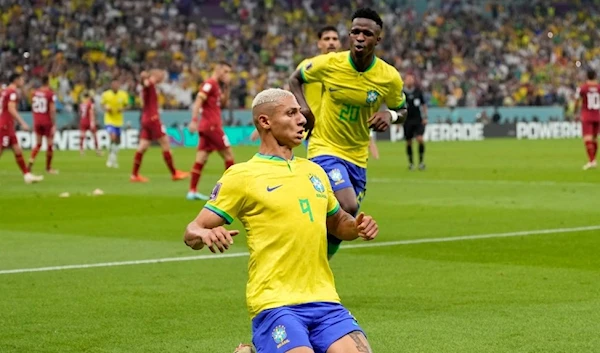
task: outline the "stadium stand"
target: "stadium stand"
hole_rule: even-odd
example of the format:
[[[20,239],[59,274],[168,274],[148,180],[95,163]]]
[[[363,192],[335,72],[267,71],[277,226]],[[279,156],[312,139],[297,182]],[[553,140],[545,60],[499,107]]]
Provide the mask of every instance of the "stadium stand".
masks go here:
[[[357,5],[370,5],[384,11],[385,32],[379,55],[397,67],[401,73],[414,72],[428,93],[429,106],[454,107],[533,105],[562,105],[568,112],[573,110],[572,95],[585,66],[600,69],[600,17],[595,15],[600,8],[599,1],[450,1],[418,11],[413,0],[378,1],[308,0],[238,0],[221,2],[212,0],[153,1],[149,0],[78,0],[51,2],[38,0],[27,6],[1,1],[0,36],[0,72],[7,73],[15,69],[28,74],[27,91],[37,85],[41,74],[50,73],[52,87],[57,91],[61,110],[73,111],[83,89],[92,89],[98,94],[116,77],[121,79],[134,108],[139,104],[136,92],[136,77],[142,68],[151,66],[169,69],[169,81],[163,84],[162,106],[167,109],[187,109],[191,104],[198,83],[210,73],[210,63],[225,59],[235,65],[232,102],[234,108],[246,108],[254,94],[268,86],[282,86],[290,72],[302,58],[314,55],[316,30],[324,24],[335,24],[344,35],[348,24],[343,21]],[[28,109],[27,96],[21,104],[21,109]]]

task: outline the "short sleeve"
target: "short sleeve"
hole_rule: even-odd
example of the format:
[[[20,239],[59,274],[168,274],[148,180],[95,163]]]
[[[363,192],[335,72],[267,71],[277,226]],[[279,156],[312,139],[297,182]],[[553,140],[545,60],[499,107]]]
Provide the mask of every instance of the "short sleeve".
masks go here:
[[[238,215],[243,205],[246,195],[246,180],[244,180],[244,174],[234,166],[229,168],[223,175],[213,188],[209,201],[203,207],[209,210],[223,218],[227,224],[231,224]]]
[[[55,94],[51,94],[51,100],[54,104],[57,100],[57,96]]]
[[[340,207],[339,203],[332,189],[331,184],[328,177],[326,175],[324,179],[326,181],[325,183],[328,201],[327,210],[327,217],[333,216],[334,215],[339,211]]]
[[[104,92],[101,96],[101,104],[105,105],[107,100],[107,92]]]
[[[9,96],[9,101],[12,102],[16,102],[18,100],[18,96],[16,92],[12,92]]]
[[[207,96],[210,96],[213,92],[215,87],[214,86],[214,82],[208,81],[207,81],[203,83],[200,89],[200,93],[202,93]]]
[[[302,78],[305,83],[320,82],[325,78],[327,74],[327,70],[330,66],[329,64],[334,55],[324,54],[326,55],[320,55],[308,60],[306,60],[300,69],[300,71]]]
[[[403,81],[399,73],[394,69],[395,73],[391,82],[390,89],[385,99],[386,106],[392,110],[396,110],[404,107],[406,102],[406,98],[403,92]]]

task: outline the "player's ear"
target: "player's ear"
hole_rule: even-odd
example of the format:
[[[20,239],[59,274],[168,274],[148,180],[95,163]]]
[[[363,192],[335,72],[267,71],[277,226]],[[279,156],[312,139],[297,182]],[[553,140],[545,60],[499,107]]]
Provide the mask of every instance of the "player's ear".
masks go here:
[[[267,130],[271,129],[270,128],[270,123],[269,119],[267,115],[262,114],[257,118],[258,122],[262,129]]]

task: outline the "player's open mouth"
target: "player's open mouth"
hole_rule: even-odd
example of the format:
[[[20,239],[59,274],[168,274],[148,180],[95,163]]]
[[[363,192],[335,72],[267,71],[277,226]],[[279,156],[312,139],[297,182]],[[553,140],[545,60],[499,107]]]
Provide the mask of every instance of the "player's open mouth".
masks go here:
[[[355,44],[357,45],[354,45],[356,51],[362,51],[364,49],[364,45],[359,44]]]

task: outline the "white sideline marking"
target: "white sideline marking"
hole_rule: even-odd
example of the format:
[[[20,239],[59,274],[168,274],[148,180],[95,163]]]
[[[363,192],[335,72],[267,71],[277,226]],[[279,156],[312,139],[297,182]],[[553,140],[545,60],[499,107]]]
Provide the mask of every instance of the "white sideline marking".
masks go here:
[[[579,227],[549,229],[486,234],[461,236],[438,238],[429,238],[406,240],[379,242],[371,242],[367,243],[346,245],[342,246],[343,249],[364,248],[429,243],[436,243],[496,238],[498,238],[563,233],[581,232],[586,231],[600,230],[600,225]],[[185,257],[178,257],[154,259],[113,262],[98,263],[32,268],[5,270],[0,270],[0,275],[22,273],[37,272],[58,271],[76,269],[82,269],[102,267],[110,267],[131,265],[152,264],[171,262],[177,262],[242,257],[248,256],[249,252],[239,252],[226,254],[189,256]]]
[[[472,180],[462,179],[458,180],[450,179],[427,179],[405,178],[374,178],[372,179],[368,179],[368,182],[388,184],[391,183],[403,183],[430,184],[435,184],[478,185],[497,185],[520,186],[551,186],[572,187],[579,186],[583,187],[598,186],[598,183],[586,182],[576,182],[536,181],[503,180]]]

